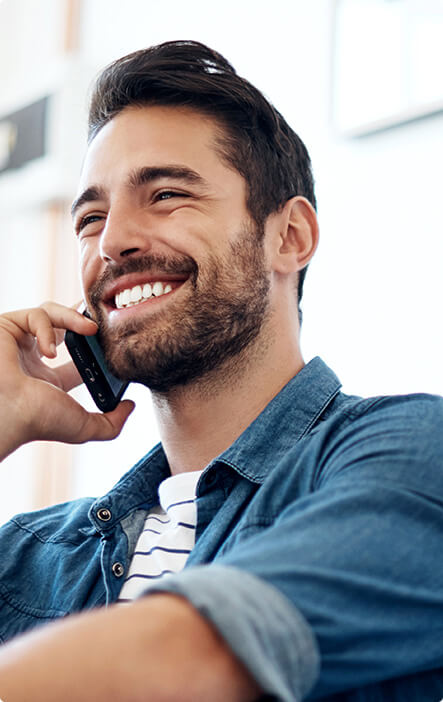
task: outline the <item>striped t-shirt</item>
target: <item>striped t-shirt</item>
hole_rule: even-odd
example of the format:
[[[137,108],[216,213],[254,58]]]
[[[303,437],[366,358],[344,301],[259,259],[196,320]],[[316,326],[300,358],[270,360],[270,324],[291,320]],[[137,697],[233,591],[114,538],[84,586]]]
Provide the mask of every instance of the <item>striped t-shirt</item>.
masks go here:
[[[195,543],[196,515],[195,495],[197,483],[202,471],[196,471],[169,476],[158,487],[159,505],[150,510],[146,518],[143,530],[138,539],[127,576],[118,599],[119,602],[130,601],[139,596],[146,588],[147,582],[160,577],[165,574],[178,572],[182,570]]]

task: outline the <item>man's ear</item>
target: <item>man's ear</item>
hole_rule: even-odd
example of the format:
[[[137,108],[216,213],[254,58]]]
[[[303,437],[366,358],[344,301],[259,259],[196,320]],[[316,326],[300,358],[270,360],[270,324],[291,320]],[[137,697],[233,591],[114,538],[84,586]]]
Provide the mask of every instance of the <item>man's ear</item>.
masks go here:
[[[317,247],[319,235],[318,223],[316,213],[310,202],[302,196],[297,196],[288,200],[277,216],[278,229],[275,233],[273,252],[273,270],[280,273],[287,274],[299,271],[309,263]]]

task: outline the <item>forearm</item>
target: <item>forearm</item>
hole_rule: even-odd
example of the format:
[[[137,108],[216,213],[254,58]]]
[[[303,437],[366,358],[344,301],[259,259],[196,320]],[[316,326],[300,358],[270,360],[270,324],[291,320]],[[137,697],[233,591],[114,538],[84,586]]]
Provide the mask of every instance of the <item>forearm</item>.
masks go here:
[[[15,426],[11,426],[11,423],[2,423],[2,416],[0,411],[0,422],[3,427],[7,426],[8,430],[3,432],[0,436],[0,463],[27,441],[23,437],[23,432],[21,431],[21,427]]]
[[[247,702],[257,699],[260,691],[245,669],[236,659],[212,627],[184,599],[171,595],[152,595],[127,606],[118,606],[76,616],[19,638],[0,649],[0,698],[7,702],[24,702],[31,699],[35,702],[99,702],[111,699],[115,702],[163,701],[194,702],[201,699],[210,702]]]

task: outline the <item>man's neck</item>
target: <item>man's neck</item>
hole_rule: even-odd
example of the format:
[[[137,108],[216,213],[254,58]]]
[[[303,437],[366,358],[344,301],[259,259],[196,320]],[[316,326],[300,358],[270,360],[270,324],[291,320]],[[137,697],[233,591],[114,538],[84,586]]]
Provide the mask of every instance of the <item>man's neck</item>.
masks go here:
[[[283,351],[272,348],[256,358],[236,365],[235,371],[230,372],[225,368],[212,378],[189,387],[179,389],[162,396],[154,395],[154,404],[162,442],[172,474],[203,469],[217,456],[230,446],[261,412],[272,399],[304,365],[297,343],[286,347]]]

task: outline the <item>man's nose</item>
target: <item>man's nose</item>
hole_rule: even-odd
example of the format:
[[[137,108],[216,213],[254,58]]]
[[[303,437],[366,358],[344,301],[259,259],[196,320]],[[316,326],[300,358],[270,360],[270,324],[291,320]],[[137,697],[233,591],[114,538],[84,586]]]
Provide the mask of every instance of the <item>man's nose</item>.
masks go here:
[[[116,206],[108,211],[105,224],[100,237],[100,255],[103,261],[108,263],[113,262],[117,263],[131,255],[139,255],[145,253],[151,249],[152,245],[152,239],[149,233],[149,219],[146,213],[141,217],[135,214],[133,210],[128,209],[123,206]]]

